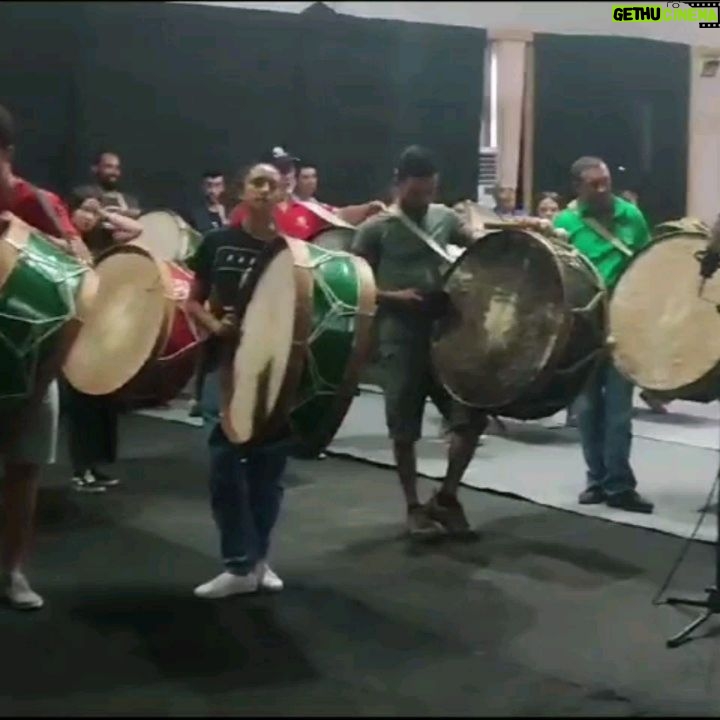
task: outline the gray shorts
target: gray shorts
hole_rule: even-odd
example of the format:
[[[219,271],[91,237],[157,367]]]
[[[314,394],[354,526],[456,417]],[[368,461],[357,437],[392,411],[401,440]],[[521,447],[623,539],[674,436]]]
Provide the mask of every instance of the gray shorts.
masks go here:
[[[50,464],[55,463],[58,440],[59,408],[59,393],[57,381],[52,381],[49,386],[42,400],[37,407],[33,417],[29,418],[23,430],[5,454],[5,461],[37,464],[38,465]],[[0,438],[3,432],[3,425],[12,422],[12,418],[0,417]]]
[[[445,419],[447,430],[462,434],[481,435],[487,426],[487,416],[483,411],[463,405],[453,400],[437,379],[431,364],[429,348],[417,343],[387,343],[380,346],[379,351],[385,401],[386,421],[391,439],[398,441],[415,442],[420,440],[426,399],[430,398]]]

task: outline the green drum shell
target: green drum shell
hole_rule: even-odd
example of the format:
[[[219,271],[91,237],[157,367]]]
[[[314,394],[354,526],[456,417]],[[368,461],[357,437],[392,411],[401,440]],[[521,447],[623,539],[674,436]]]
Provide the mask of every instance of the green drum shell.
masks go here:
[[[82,284],[87,268],[75,259],[56,247],[39,233],[31,231],[26,244],[20,252],[16,263],[5,283],[0,289],[0,411],[6,412],[22,402],[32,392],[37,364],[54,350],[59,330],[76,315],[75,299]]]
[[[370,347],[370,335],[375,304],[375,287],[370,268],[363,260],[347,253],[332,251],[310,244],[306,244],[313,280],[312,331],[309,340],[301,379],[290,418],[292,430],[301,447],[300,452],[310,454],[320,452],[332,439],[343,420],[356,391],[360,371],[367,358]]]

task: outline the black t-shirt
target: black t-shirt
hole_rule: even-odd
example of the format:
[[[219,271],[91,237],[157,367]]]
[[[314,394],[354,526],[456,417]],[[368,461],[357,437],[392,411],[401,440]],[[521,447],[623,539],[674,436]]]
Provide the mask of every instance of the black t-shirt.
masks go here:
[[[241,322],[258,281],[272,259],[285,245],[284,241],[279,237],[269,242],[256,239],[240,227],[227,227],[207,233],[189,265],[198,279],[209,289],[211,307],[215,308],[214,314],[218,315],[222,309],[234,310]],[[211,338],[206,342],[204,365],[206,371],[214,370],[225,352],[231,357],[234,349],[219,338]],[[290,428],[284,427],[270,440],[278,440],[288,436]]]

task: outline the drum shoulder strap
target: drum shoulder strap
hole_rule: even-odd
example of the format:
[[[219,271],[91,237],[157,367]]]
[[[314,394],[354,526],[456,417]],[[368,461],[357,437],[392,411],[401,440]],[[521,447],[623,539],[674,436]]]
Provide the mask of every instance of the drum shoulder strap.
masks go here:
[[[56,237],[67,240],[66,233],[63,229],[61,222],[46,193],[34,185],[32,188],[36,198],[46,216],[51,222],[55,229]]]
[[[436,240],[432,237],[422,228],[404,213],[398,205],[394,204],[387,210],[405,225],[405,227],[415,234],[419,239],[444,260],[451,265],[455,261],[448,252],[438,244]]]
[[[633,258],[633,252],[619,239],[604,226],[595,219],[584,215],[581,219],[585,224],[599,234],[619,251],[628,257]]]

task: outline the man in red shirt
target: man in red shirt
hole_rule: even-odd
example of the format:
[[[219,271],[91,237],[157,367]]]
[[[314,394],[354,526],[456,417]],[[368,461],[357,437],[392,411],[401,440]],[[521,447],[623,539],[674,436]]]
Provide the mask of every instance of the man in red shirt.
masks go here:
[[[343,226],[356,226],[385,207],[382,203],[375,201],[361,205],[336,208],[317,202],[311,203],[303,202],[294,196],[297,179],[297,167],[300,161],[281,147],[277,146],[261,157],[260,161],[274,165],[281,174],[284,199],[276,208],[274,215],[277,228],[282,234],[306,241],[311,241],[319,233],[335,224]],[[242,223],[247,213],[242,203],[233,210],[230,219],[230,225],[236,226]]]
[[[0,411],[0,452],[4,457],[5,468],[2,495],[5,519],[2,540],[2,586],[0,590],[13,607],[25,610],[42,608],[43,599],[32,590],[22,571],[22,566],[31,541],[40,467],[55,461],[59,408],[59,395],[55,377],[59,368],[59,357],[38,368],[35,387],[19,415]],[[14,125],[11,114],[0,105],[0,212],[10,212],[47,235],[50,240],[69,253],[89,261],[90,256],[60,199],[53,194],[36,188],[13,173]]]

